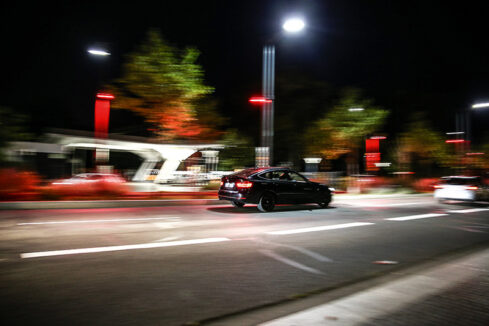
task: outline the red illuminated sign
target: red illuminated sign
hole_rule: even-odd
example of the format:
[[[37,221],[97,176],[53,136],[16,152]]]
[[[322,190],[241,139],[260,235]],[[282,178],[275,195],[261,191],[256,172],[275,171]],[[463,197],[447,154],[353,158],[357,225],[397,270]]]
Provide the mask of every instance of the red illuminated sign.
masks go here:
[[[369,153],[375,153],[379,152],[379,139],[366,139],[366,152]]]
[[[462,139],[454,139],[452,140],[447,140],[444,142],[449,143],[462,143],[466,141]]]
[[[366,170],[369,171],[378,171],[379,169],[379,167],[375,164],[380,162],[381,153],[365,153],[366,166]]]
[[[272,100],[264,97],[251,97],[249,100],[249,102],[253,104],[257,104],[272,103]]]
[[[95,103],[95,137],[100,138],[107,138],[109,121],[110,107],[110,101],[97,99]]]
[[[113,100],[115,98],[114,95],[106,93],[97,93],[97,99]]]

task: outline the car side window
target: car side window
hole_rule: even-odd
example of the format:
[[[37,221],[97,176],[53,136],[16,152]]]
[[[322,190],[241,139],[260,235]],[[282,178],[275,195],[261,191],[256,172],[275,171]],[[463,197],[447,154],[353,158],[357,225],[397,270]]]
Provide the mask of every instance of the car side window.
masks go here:
[[[289,175],[287,171],[278,171],[276,172],[277,178],[277,180],[284,181],[290,181],[290,179]]]
[[[306,180],[301,176],[297,173],[291,171],[287,174],[289,174],[290,178],[292,181],[301,182],[306,182]]]
[[[262,179],[270,180],[272,179],[272,175],[271,172],[268,172],[264,173],[257,175]]]

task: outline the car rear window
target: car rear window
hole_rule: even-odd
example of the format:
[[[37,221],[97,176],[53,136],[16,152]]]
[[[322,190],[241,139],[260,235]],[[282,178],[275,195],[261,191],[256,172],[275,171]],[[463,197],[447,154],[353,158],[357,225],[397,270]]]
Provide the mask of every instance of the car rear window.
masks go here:
[[[246,178],[251,175],[259,172],[265,170],[265,168],[248,168],[250,169],[245,169],[232,174],[230,176],[242,177]]]

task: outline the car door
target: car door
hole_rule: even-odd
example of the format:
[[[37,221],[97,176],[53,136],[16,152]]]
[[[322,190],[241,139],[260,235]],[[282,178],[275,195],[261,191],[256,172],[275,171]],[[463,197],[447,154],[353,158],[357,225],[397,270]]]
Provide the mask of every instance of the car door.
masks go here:
[[[292,203],[296,202],[296,191],[288,173],[288,170],[278,170],[274,171],[272,179],[274,183],[277,196],[277,201],[280,203]]]
[[[277,199],[280,200],[280,196],[278,188],[278,174],[274,171],[269,171],[260,174],[256,177],[255,182],[259,185],[260,193],[259,195],[260,197],[262,192],[268,191],[273,193],[277,195]]]
[[[314,202],[316,194],[315,192],[315,188],[312,183],[311,183],[305,178],[299,174],[293,171],[288,171],[289,177],[293,186],[293,193],[292,195],[296,203],[305,203]]]

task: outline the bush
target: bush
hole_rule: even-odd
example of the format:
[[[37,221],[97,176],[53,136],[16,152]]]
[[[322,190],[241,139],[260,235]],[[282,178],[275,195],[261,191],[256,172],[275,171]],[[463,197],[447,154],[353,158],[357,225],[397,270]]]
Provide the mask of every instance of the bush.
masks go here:
[[[416,180],[412,183],[412,187],[415,191],[420,192],[429,192],[433,191],[433,186],[440,180],[437,178],[423,178],[421,179]]]
[[[37,198],[40,181],[40,177],[36,173],[27,171],[19,171],[15,169],[0,169],[0,200],[22,200],[35,199]]]
[[[53,199],[64,198],[62,199],[73,198],[87,197],[97,199],[112,198],[121,196],[127,194],[129,190],[126,184],[114,182],[100,181],[98,182],[73,184],[53,184],[44,188],[43,193],[46,199],[52,198]]]

